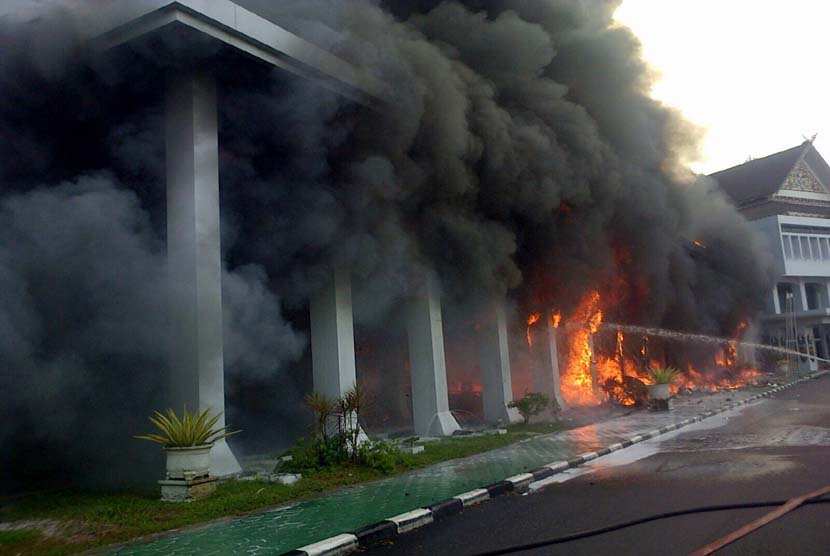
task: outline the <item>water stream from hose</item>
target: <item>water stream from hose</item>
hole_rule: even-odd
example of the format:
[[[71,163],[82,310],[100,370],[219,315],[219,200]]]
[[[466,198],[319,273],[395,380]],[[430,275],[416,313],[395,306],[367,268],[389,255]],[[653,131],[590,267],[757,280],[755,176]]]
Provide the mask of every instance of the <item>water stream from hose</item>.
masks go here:
[[[817,357],[782,347],[707,335],[682,332],[668,329],[604,322],[600,324],[600,329],[619,330],[629,333],[667,338],[682,341],[691,341],[723,345],[724,344],[732,344],[736,346],[743,346],[755,349],[791,355],[830,363],[830,360]]]

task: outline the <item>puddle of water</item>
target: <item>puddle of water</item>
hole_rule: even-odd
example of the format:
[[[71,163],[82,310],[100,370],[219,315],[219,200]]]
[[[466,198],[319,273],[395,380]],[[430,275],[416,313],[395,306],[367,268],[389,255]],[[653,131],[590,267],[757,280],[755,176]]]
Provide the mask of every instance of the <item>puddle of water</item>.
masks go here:
[[[743,410],[756,404],[752,403],[711,417],[685,427],[679,430],[669,432],[659,436],[606,455],[591,461],[575,469],[569,469],[545,479],[531,483],[529,487],[529,493],[532,494],[552,484],[560,484],[580,476],[592,473],[598,470],[627,465],[651,456],[659,452],[663,443],[676,438],[680,435],[691,432],[717,429],[727,424],[730,419],[740,415]]]

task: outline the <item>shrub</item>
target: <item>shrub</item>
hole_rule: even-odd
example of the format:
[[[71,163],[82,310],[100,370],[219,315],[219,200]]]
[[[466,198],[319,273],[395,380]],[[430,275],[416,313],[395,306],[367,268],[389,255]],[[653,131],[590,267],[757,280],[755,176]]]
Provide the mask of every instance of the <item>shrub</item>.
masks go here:
[[[318,471],[330,468],[347,459],[342,450],[342,444],[337,436],[325,437],[317,434],[314,438],[300,438],[289,452],[292,457],[291,461],[287,462],[281,467],[289,472]]]
[[[405,460],[402,453],[394,446],[386,442],[380,441],[365,441],[358,449],[358,454],[357,461],[361,464],[386,474],[393,472],[398,467],[405,464]]]
[[[335,410],[336,402],[328,398],[317,392],[313,392],[306,395],[304,399],[304,404],[315,414],[315,432],[324,438],[328,438],[329,420]]]
[[[508,407],[517,409],[522,416],[526,425],[529,421],[530,417],[537,415],[543,411],[550,403],[549,398],[542,393],[534,392],[524,394],[521,399],[510,402]]]
[[[665,367],[655,367],[649,368],[648,372],[650,377],[654,382],[654,384],[669,384],[678,378],[681,373],[678,369],[670,366]]]
[[[214,426],[223,413],[219,412],[210,417],[210,407],[199,413],[190,413],[185,407],[181,419],[171,408],[167,408],[166,415],[156,411],[149,419],[163,435],[151,434],[134,436],[135,438],[154,442],[167,447],[190,447],[208,445],[242,431],[228,431],[228,426],[218,427]]]
[[[332,400],[317,393],[308,394],[305,399],[305,405],[315,413],[315,427],[314,436],[310,439],[300,439],[290,451],[293,460],[284,466],[287,470],[295,471],[328,469],[336,465],[348,463],[365,466],[388,474],[405,463],[404,457],[399,450],[390,444],[378,441],[360,441],[359,415],[367,403],[365,391],[355,383],[340,399]],[[337,426],[334,430],[330,423],[331,417],[337,417]]]
[[[340,414],[338,417],[338,429],[347,450],[351,456],[353,462],[357,462],[361,431],[359,423],[359,416],[366,402],[365,390],[356,383],[348,389],[337,403]]]

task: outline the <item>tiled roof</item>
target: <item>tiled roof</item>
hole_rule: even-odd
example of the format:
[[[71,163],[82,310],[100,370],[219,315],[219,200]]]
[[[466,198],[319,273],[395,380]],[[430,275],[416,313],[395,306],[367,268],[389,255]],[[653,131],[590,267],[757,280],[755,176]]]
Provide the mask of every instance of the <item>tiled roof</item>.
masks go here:
[[[754,200],[763,199],[777,192],[805,149],[809,148],[821,162],[830,178],[830,169],[810,143],[806,142],[795,147],[761,158],[751,160],[743,164],[713,173],[710,177],[717,180],[722,190],[739,206]],[[806,161],[814,171],[819,171],[815,167],[811,158]],[[825,177],[819,176],[823,182]]]

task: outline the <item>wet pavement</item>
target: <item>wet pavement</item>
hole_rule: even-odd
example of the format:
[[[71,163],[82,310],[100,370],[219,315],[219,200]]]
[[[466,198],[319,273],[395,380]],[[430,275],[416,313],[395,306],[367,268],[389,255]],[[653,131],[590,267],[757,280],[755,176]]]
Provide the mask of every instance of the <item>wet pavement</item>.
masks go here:
[[[506,447],[459,460],[453,460],[405,474],[337,491],[315,499],[310,499],[231,521],[226,521],[162,537],[151,542],[124,547],[112,553],[121,556],[157,556],[174,554],[178,556],[200,556],[234,554],[278,554],[415,509],[538,467],[551,462],[570,459],[582,453],[594,451],[639,434],[718,408],[731,401],[736,402],[750,397],[767,388],[748,388],[743,390],[682,397],[675,400],[672,412],[637,411],[616,419],[554,434],[535,437]]]
[[[796,386],[758,403],[752,403],[598,459],[558,476],[558,480],[525,496],[509,495],[467,509],[455,516],[397,538],[394,543],[364,551],[365,556],[429,556],[437,554],[474,555],[486,551],[538,541],[660,513],[715,504],[784,500],[830,484],[826,468],[830,457],[830,377],[825,377]],[[689,553],[767,513],[774,508],[757,508],[683,516],[649,523],[574,542],[521,552],[522,556],[585,555],[605,554],[646,556]],[[830,544],[830,510],[826,504],[801,508],[715,553],[724,556],[763,555],[827,555]]]

